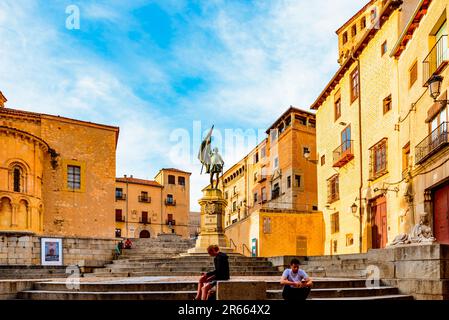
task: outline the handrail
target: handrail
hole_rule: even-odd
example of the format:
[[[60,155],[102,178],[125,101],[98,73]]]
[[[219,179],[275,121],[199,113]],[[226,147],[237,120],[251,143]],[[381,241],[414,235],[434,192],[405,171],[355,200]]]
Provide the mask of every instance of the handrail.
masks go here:
[[[229,238],[231,246],[232,245],[234,245],[235,249],[237,249],[237,246],[231,238]]]
[[[415,150],[416,154],[415,156],[416,164],[418,164],[429,157],[437,151],[441,147],[449,142],[449,132],[448,128],[449,126],[449,122],[443,122],[434,130],[420,142],[416,145]]]
[[[250,254],[251,257],[252,253],[252,252],[245,243],[242,243],[242,252],[243,256],[245,251],[243,250],[246,248],[247,250]]]

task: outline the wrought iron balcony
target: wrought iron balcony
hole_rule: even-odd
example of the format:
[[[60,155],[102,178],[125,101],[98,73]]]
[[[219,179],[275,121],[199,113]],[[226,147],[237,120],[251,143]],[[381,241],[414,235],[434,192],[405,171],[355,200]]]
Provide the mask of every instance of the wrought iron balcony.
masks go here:
[[[170,199],[165,199],[165,205],[170,206],[176,206],[176,200]]]
[[[417,165],[423,162],[443,148],[449,144],[448,127],[449,122],[444,122],[433,131],[414,148],[416,153],[415,157]]]
[[[442,70],[449,62],[448,38],[447,34],[440,37],[423,62],[423,76],[424,86],[428,86],[428,80],[434,75],[439,74]]]
[[[176,225],[176,221],[174,220],[166,220],[166,225],[172,226]]]
[[[141,202],[147,203],[151,203],[151,197],[147,196],[140,195],[139,197],[138,195],[138,201]]]
[[[115,196],[116,200],[126,200],[126,194],[116,194]]]
[[[348,140],[344,142],[338,147],[333,151],[333,167],[341,167],[352,160],[354,158],[353,147],[353,140]]]
[[[151,222],[152,221],[147,218],[140,217],[139,222],[145,224],[150,224]]]

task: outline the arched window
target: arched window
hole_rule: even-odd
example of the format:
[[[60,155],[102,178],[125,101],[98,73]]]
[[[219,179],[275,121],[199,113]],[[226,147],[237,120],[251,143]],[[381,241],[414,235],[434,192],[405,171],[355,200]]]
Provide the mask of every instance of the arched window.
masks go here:
[[[19,167],[15,167],[13,170],[13,188],[14,192],[21,192],[21,170]]]

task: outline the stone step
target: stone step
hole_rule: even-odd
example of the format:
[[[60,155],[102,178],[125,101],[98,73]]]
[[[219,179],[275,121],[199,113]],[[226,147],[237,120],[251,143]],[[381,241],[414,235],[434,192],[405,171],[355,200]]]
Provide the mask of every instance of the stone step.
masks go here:
[[[168,258],[150,257],[146,256],[138,257],[126,258],[120,255],[119,260],[114,260],[113,263],[123,263],[122,260],[125,260],[129,262],[167,262]],[[194,262],[198,262],[205,263],[213,261],[212,257],[203,256],[205,257],[178,257],[170,258],[169,257],[170,261],[183,262],[188,262],[186,263]],[[248,261],[264,261],[270,263],[267,259],[263,258],[256,257],[252,258],[248,257],[242,257],[240,256],[236,257],[228,256],[228,260],[230,263],[234,261],[239,261],[243,262]]]
[[[18,299],[35,300],[191,300],[196,296],[196,291],[153,291],[131,292],[123,292],[119,291],[113,292],[84,292],[82,291],[78,292],[56,291],[44,291],[35,290],[31,291],[23,291],[18,293]]]
[[[187,266],[176,266],[144,267],[138,268],[124,266],[124,267],[103,268],[94,270],[94,273],[103,272],[133,272],[137,271],[141,272],[152,271],[160,271],[169,272],[182,271],[187,272],[193,274],[197,274],[201,272],[207,272],[211,271],[212,267],[210,266],[202,266],[194,267],[185,265]],[[262,271],[266,270],[280,272],[268,266],[231,266],[230,269],[235,272],[244,271]]]
[[[213,267],[214,265],[212,261],[207,263],[201,262],[197,262],[183,263],[168,261],[170,262],[158,262],[154,263],[150,262],[141,262],[115,263],[107,264],[103,267],[109,268],[124,267],[124,266],[133,268],[154,267],[152,268],[161,267],[179,267],[190,266]],[[269,262],[262,261],[258,261],[244,262],[238,261],[236,262],[232,261],[228,264],[231,266],[260,266],[273,267]]]
[[[87,291],[31,290],[23,291],[18,294],[18,299],[37,300],[192,300],[196,294],[196,290],[166,291],[135,291],[131,292],[125,291],[111,291],[105,292]],[[310,294],[309,299],[312,300],[412,300],[411,296],[397,294],[390,290],[383,287],[378,289],[364,289],[370,290],[370,294],[358,295],[363,290],[356,290],[351,293],[349,289],[343,296],[341,289],[313,289]],[[281,290],[267,290],[267,299],[282,299]]]
[[[131,277],[154,276],[191,276],[199,274],[196,272],[174,271],[159,271],[155,270],[153,271],[149,271],[141,272],[143,271],[127,272],[97,272],[83,275],[86,277],[91,278],[94,277]],[[278,271],[265,270],[263,271],[231,271],[230,274],[232,276],[275,276],[280,275]]]
[[[99,292],[104,291],[124,291],[128,292],[133,291],[183,291],[196,290],[198,284],[194,281],[181,281],[177,282],[117,282],[113,283],[107,282],[85,282],[80,283],[79,291]],[[314,290],[328,288],[350,288],[365,287],[365,281],[359,280],[314,280]],[[47,291],[73,291],[68,289],[65,282],[52,281],[50,282],[39,282],[34,284],[34,290]],[[266,281],[268,290],[272,290],[274,291],[282,289],[282,285],[280,285],[279,281]]]
[[[361,298],[359,297],[378,296],[388,296],[400,294],[399,293],[398,289],[394,287],[380,287],[370,288],[363,287],[359,288],[319,288],[321,289],[313,288],[309,296],[311,298],[343,298],[354,297]],[[267,290],[267,299],[282,299],[282,290]]]

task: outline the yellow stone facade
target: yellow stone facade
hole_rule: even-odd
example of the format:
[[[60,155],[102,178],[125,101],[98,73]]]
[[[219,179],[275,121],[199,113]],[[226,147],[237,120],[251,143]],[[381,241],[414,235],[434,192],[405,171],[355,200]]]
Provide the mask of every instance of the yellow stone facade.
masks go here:
[[[131,176],[116,179],[115,205],[116,221],[116,237],[134,238],[155,237],[159,234],[164,233],[171,233],[179,235],[185,238],[189,238],[190,186],[190,177],[191,173],[182,171],[177,169],[163,169],[156,175],[155,180],[149,180],[137,179]]]
[[[296,108],[290,107],[267,131],[267,137],[245,157],[226,171],[223,175],[220,186],[227,204],[225,211],[225,231],[234,249],[238,252],[248,255],[268,256],[300,253],[311,255],[318,255],[323,253],[323,223],[321,213],[317,211],[316,171],[315,146],[315,115]],[[264,222],[268,224],[272,223],[273,227],[270,233],[264,233],[264,229],[260,227]],[[284,241],[286,233],[291,234],[294,240]],[[316,226],[317,228],[310,229],[306,226]]]
[[[419,216],[425,212],[432,216],[432,188],[442,184],[449,175],[449,171],[441,159],[447,158],[447,149],[439,150],[426,165],[417,161],[417,145],[430,134],[430,124],[425,122],[434,104],[424,85],[423,63],[436,42],[434,33],[443,26],[443,34],[447,34],[447,29],[444,25],[447,13],[448,1],[428,1],[384,1],[379,11],[377,28],[368,28],[346,58],[334,77],[312,106],[316,110],[317,126],[317,158],[322,159],[318,167],[318,196],[319,208],[323,210],[326,229],[325,254],[338,254],[363,252],[371,248],[385,247],[399,234],[410,232],[411,227],[419,222]],[[442,93],[447,87],[446,68],[439,71],[444,78]],[[362,10],[353,20],[370,13]]]
[[[119,130],[117,127],[107,126],[60,117],[5,108],[3,103],[7,99],[2,99],[0,110],[0,192],[0,232],[27,233],[40,235],[109,238],[114,238],[114,219],[111,214],[114,206],[115,154]]]

